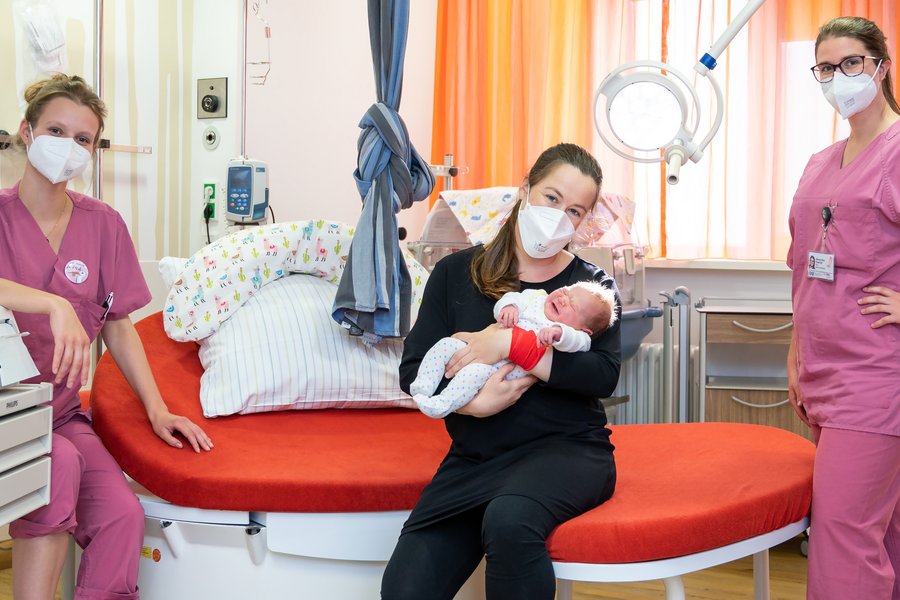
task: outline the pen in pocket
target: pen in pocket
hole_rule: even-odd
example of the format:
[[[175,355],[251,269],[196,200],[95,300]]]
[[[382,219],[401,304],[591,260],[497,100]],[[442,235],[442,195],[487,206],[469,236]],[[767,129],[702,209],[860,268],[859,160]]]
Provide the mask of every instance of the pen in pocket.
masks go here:
[[[114,292],[109,292],[106,299],[102,305],[105,310],[101,318],[103,320],[105,320],[113,304],[114,298]]]

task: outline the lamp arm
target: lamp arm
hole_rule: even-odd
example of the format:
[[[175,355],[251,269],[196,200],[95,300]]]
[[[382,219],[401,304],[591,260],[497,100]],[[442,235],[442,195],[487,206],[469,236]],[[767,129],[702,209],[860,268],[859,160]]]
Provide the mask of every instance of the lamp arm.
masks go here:
[[[712,86],[716,97],[716,115],[712,126],[707,134],[697,147],[697,152],[689,158],[695,162],[699,160],[705,147],[709,144],[721,126],[724,116],[724,96],[720,87],[712,72],[707,72],[705,76]]]
[[[694,68],[699,74],[704,75],[710,70],[715,68],[717,59],[737,34],[746,24],[757,10],[761,7],[765,0],[750,0],[729,25],[723,33],[714,43],[706,54],[702,57]]]

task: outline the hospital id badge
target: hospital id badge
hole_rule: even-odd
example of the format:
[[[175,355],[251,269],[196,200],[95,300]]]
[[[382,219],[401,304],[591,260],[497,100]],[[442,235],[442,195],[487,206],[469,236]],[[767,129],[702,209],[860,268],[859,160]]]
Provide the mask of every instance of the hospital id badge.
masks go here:
[[[817,279],[825,281],[834,281],[834,254],[810,251],[808,254],[808,265],[807,274],[809,279]]]

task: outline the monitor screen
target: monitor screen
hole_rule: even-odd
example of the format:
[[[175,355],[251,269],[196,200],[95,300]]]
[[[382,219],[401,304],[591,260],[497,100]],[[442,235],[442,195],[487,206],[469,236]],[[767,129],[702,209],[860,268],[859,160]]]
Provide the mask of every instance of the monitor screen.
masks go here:
[[[244,167],[230,167],[228,173],[228,186],[230,190],[237,189],[249,190],[251,185],[252,175],[251,167],[246,166]]]

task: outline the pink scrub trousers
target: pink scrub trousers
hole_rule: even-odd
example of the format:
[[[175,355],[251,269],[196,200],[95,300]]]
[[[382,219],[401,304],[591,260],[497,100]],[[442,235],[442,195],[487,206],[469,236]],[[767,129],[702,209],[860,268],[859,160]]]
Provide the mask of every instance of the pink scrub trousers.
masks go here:
[[[807,592],[808,600],[900,600],[900,437],[825,427],[815,431],[818,439],[814,475]]]
[[[84,416],[79,415],[54,429],[51,456],[51,498],[49,504],[10,524],[10,534],[13,539],[33,538],[60,532],[70,532],[83,551],[76,583],[75,600],[139,599],[137,587],[138,565],[143,540],[144,514],[139,502],[127,483],[122,472]]]

